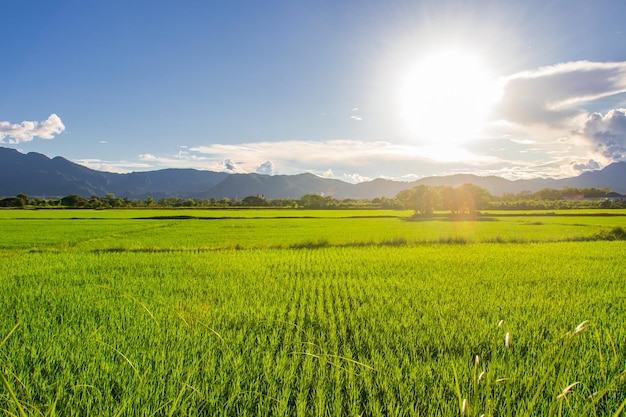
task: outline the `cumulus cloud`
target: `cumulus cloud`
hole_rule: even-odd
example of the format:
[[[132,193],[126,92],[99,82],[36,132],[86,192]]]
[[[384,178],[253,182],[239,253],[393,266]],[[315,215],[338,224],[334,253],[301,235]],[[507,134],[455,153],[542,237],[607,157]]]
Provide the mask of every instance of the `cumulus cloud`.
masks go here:
[[[579,163],[572,163],[572,166],[574,170],[580,173],[580,172],[584,172],[597,170],[601,168],[601,164],[593,159],[589,159],[588,161]]]
[[[495,117],[520,125],[544,124],[554,127],[563,127],[568,125],[574,117],[587,112],[580,108],[581,104],[626,91],[626,62],[607,63],[583,61],[577,61],[539,68],[535,70],[518,73],[505,78],[502,85],[502,95],[495,112]]]
[[[224,160],[219,164],[224,168],[220,171],[231,173],[244,173],[248,172],[244,169],[236,162],[231,159],[228,158]]]
[[[626,110],[625,108],[611,110],[605,114],[597,113],[590,114],[579,133],[585,138],[590,141],[597,151],[611,161],[621,161],[626,160]]]
[[[357,183],[371,181],[372,179],[373,178],[356,173],[347,173],[342,175],[340,179],[347,182],[352,183]]]
[[[159,162],[160,160],[160,158],[154,155],[145,153],[147,154],[140,154],[139,157],[140,160],[151,162]]]
[[[14,124],[4,121],[0,121],[0,143],[15,144],[32,141],[36,137],[43,139],[53,139],[55,134],[59,134],[66,129],[60,118],[56,114],[52,114],[45,120],[40,122],[32,121],[24,121],[20,123]]]
[[[331,179],[336,177],[335,174],[332,169],[328,169],[325,171],[317,174],[317,175],[324,178],[329,178]]]
[[[313,171],[312,173],[320,177],[330,179],[335,179],[354,184],[357,183],[364,182],[372,180],[372,178],[356,173],[348,173],[346,172],[342,173],[338,173],[330,168],[323,171]]]
[[[256,173],[267,175],[273,175],[277,172],[276,171],[272,162],[268,160],[268,161],[265,162],[257,166],[255,170]]]

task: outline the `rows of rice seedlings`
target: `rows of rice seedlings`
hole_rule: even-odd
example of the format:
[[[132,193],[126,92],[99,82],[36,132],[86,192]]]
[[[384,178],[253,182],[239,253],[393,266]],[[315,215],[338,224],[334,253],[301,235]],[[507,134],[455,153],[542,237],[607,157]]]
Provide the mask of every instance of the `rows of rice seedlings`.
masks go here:
[[[4,389],[0,394],[0,408],[10,415],[132,415],[469,415],[617,415],[625,400],[626,327],[625,246],[622,242],[573,242],[518,245],[499,244],[337,247],[168,252],[27,252],[4,259],[0,266],[0,302],[5,308],[0,324],[0,363]]]
[[[23,220],[9,219],[0,220],[3,232],[0,236],[0,247],[7,249],[54,250],[180,250],[213,250],[233,248],[262,248],[340,246],[378,244],[394,246],[440,242],[462,243],[481,242],[527,242],[575,240],[601,238],[616,227],[626,228],[626,217],[526,217],[491,218],[487,221],[444,221],[440,220],[408,221],[396,218],[379,217],[371,218],[266,218],[260,219],[176,220],[80,219]]]

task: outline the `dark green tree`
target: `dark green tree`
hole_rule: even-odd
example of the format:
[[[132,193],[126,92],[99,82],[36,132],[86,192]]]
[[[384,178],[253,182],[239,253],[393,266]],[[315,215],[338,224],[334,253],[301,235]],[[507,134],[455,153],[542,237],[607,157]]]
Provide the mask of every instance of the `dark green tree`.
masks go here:
[[[61,205],[66,207],[79,208],[87,207],[89,203],[90,202],[86,199],[82,197],[76,195],[72,195],[74,194],[63,197],[61,200]]]

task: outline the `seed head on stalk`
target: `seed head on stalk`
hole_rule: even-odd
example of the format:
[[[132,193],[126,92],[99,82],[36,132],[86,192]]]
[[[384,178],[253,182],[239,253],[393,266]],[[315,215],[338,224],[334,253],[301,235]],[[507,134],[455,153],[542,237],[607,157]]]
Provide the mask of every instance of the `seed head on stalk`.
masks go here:
[[[467,399],[463,399],[461,407],[461,415],[464,417],[467,411]]]
[[[483,370],[479,375],[477,379],[477,385],[480,385],[482,379],[483,379],[486,374],[485,370],[484,372]]]
[[[575,328],[574,334],[577,334],[583,331],[586,327],[586,326],[589,322],[590,321],[586,320],[582,322]]]
[[[557,396],[557,399],[563,399],[572,389],[574,387],[579,384],[580,384],[580,381],[578,381],[567,386],[562,392],[562,393]]]
[[[505,346],[507,349],[510,348],[511,342],[511,336],[509,332],[507,332],[505,336]]]

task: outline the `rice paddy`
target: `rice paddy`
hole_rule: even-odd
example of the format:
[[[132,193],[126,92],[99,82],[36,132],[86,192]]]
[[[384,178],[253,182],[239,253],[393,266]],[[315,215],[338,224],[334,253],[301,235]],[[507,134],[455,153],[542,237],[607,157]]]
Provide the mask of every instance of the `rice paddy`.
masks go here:
[[[408,212],[259,210],[229,211],[87,210],[41,211],[0,211],[0,377],[0,409],[6,415],[118,416],[291,415],[314,416],[500,416],[517,415],[618,416],[626,406],[626,242],[618,232],[626,227],[625,216],[599,216],[580,211],[577,216],[485,213],[479,221],[437,219],[410,221]]]

